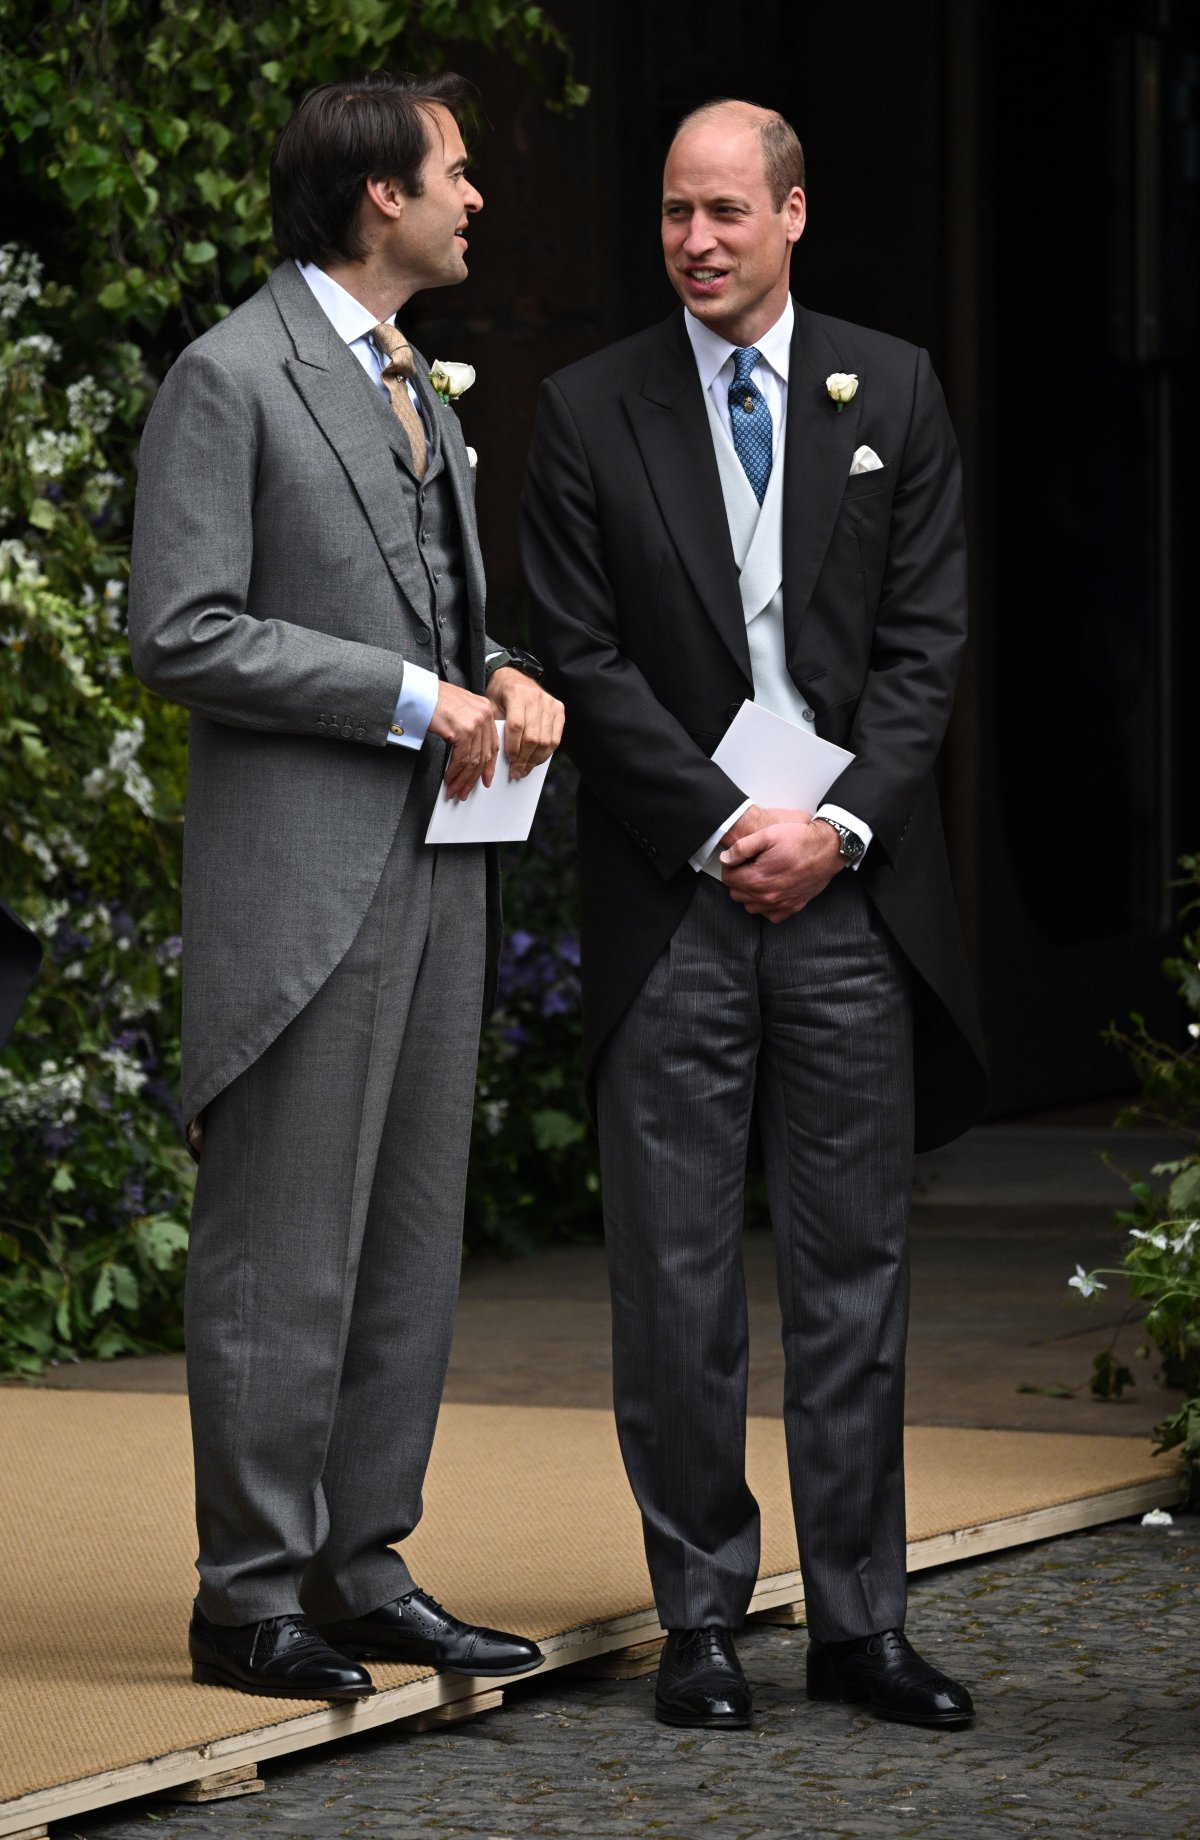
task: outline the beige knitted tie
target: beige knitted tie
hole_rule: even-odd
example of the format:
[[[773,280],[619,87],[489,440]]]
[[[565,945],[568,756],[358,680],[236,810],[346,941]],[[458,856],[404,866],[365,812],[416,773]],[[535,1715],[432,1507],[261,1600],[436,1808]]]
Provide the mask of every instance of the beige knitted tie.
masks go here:
[[[375,327],[371,335],[385,362],[382,377],[394,410],[407,435],[411,450],[414,472],[419,480],[424,478],[428,461],[426,436],[421,419],[414,405],[406,381],[415,374],[411,347],[402,333],[394,326],[385,322]]]

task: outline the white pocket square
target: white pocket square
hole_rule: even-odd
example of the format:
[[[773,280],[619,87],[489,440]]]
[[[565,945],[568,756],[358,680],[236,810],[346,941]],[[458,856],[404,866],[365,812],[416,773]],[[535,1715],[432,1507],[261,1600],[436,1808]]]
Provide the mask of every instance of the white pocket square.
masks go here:
[[[882,469],[884,464],[870,446],[862,445],[855,451],[850,469],[850,476]]]
[[[478,457],[477,451],[473,446],[467,445],[466,452],[469,466],[472,471],[476,469]]]

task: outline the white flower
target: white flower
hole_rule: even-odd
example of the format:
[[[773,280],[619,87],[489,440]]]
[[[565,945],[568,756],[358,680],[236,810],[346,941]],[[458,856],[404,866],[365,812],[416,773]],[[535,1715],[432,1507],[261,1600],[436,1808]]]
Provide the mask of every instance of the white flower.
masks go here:
[[[1195,1039],[1200,1039],[1200,1024],[1192,1022],[1188,1026],[1188,1033]]]
[[[16,316],[25,302],[37,300],[42,292],[41,282],[42,264],[38,256],[11,243],[0,248],[0,326],[9,324]]]
[[[826,388],[830,396],[840,410],[854,398],[859,386],[858,374],[835,372],[826,377]]]
[[[1131,1237],[1143,1241],[1147,1241],[1159,1250],[1165,1250],[1167,1245],[1167,1238],[1161,1233],[1148,1230],[1131,1229]]]
[[[1145,1527],[1164,1527],[1173,1525],[1173,1516],[1164,1509],[1156,1508],[1148,1512],[1143,1516],[1140,1524]]]
[[[1200,1221],[1194,1220],[1187,1224],[1182,1233],[1171,1241],[1171,1250],[1177,1254],[1190,1249],[1193,1238],[1200,1229]]]
[[[114,1048],[101,1051],[98,1058],[109,1066],[112,1072],[114,1092],[120,1095],[136,1096],[146,1084],[147,1076],[135,1058],[123,1049]]]
[[[432,387],[446,404],[453,403],[471,387],[476,379],[475,368],[468,364],[454,361],[435,360],[429,376]]]
[[[115,399],[109,391],[98,385],[93,377],[87,375],[69,384],[66,391],[69,419],[73,427],[89,430],[94,433],[104,432],[110,423],[115,407]]]
[[[1069,1286],[1078,1289],[1083,1297],[1090,1297],[1094,1291],[1103,1291],[1108,1288],[1097,1278],[1086,1273],[1083,1267],[1077,1263],[1075,1276],[1071,1277],[1068,1281]]]

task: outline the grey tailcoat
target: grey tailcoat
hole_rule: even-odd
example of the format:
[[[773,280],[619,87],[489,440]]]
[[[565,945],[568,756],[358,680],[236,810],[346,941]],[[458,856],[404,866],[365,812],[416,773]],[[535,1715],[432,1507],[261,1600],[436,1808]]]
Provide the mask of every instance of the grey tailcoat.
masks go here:
[[[189,347],[170,369],[149,415],[141,450],[129,604],[129,636],[134,669],[150,688],[191,712],[183,892],[183,1109],[189,1121],[260,1055],[317,992],[353,942],[379,881],[408,793],[417,752],[386,743],[407,660],[438,669],[426,581],[395,471],[407,454],[406,438],[390,407],[331,325],[293,263],[285,262],[254,297]],[[436,417],[459,518],[468,589],[470,686],[481,692],[485,682],[484,582],[468,457],[457,417],[428,388],[419,356],[416,377],[427,414]],[[499,943],[498,881],[493,860],[487,877],[491,968]]]

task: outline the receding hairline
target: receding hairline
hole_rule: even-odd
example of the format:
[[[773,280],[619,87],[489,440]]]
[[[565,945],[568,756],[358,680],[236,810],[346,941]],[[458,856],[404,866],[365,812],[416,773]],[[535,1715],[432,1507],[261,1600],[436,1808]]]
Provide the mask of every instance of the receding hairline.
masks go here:
[[[682,118],[677,125],[673,140],[678,140],[685,132],[704,121],[722,115],[728,115],[736,120],[740,118],[747,128],[756,127],[760,130],[771,122],[786,125],[783,118],[777,111],[743,100],[728,98],[717,98],[700,105]]]
[[[765,175],[775,211],[780,211],[793,188],[804,189],[806,176],[803,150],[795,129],[778,111],[743,99],[715,98],[692,110],[678,122],[667,158],[684,135],[706,124],[727,116],[731,126],[756,131]]]

